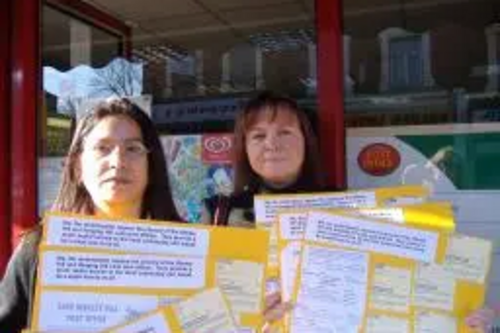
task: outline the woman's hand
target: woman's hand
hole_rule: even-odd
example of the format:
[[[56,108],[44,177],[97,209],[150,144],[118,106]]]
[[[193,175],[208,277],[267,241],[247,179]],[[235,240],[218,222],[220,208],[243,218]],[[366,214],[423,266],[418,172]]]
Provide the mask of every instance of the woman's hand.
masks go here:
[[[291,311],[293,307],[292,303],[288,302],[281,302],[281,293],[278,291],[270,294],[266,296],[266,307],[264,311],[264,318],[266,321],[262,330],[263,333],[270,333],[274,332],[272,325],[273,323],[282,319],[286,316],[285,315]]]
[[[497,314],[495,310],[491,308],[486,307],[475,311],[466,318],[466,323],[469,327],[477,329],[482,332],[486,333],[490,331],[496,318]]]

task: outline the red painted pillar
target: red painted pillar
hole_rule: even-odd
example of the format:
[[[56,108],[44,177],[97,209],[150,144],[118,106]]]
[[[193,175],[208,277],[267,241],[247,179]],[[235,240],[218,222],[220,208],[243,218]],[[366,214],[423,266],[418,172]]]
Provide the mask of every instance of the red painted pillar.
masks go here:
[[[10,157],[10,92],[10,53],[11,41],[10,37],[11,29],[10,0],[5,2],[0,13],[0,280],[2,276],[11,253],[11,241],[10,237],[11,233],[10,224]]]
[[[321,152],[327,175],[328,184],[338,189],[344,189],[346,185],[345,137],[344,114],[343,81],[343,73],[342,12],[342,0],[316,0],[316,15],[318,74],[318,111]]]
[[[12,66],[11,123],[11,204],[12,238],[13,245],[17,244],[20,235],[26,230],[34,226],[37,221],[37,112],[39,100],[39,78],[40,30],[41,0],[12,0],[12,20],[13,24],[12,43]]]

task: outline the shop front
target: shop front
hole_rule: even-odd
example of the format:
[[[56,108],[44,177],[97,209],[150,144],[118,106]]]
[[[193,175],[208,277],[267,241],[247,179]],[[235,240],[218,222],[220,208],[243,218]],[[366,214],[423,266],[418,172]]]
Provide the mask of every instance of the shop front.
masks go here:
[[[90,104],[112,96],[125,96],[135,99],[151,116],[162,135],[176,204],[183,217],[192,222],[199,221],[202,199],[215,193],[229,191],[233,185],[229,153],[234,115],[249,97],[262,90],[273,90],[292,96],[308,112],[320,138],[322,155],[330,187],[340,189],[368,188],[404,184],[426,184],[437,199],[452,200],[455,204],[458,229],[473,235],[500,238],[500,223],[496,209],[500,201],[500,18],[500,6],[496,0],[362,0],[350,1],[330,0],[153,0],[141,1],[109,0],[75,1],[53,0],[12,0],[5,3],[0,19],[0,147],[3,153],[0,162],[0,272],[23,231],[30,229],[50,206],[56,192],[64,158],[75,122]],[[498,294],[500,276],[493,270],[490,292]]]

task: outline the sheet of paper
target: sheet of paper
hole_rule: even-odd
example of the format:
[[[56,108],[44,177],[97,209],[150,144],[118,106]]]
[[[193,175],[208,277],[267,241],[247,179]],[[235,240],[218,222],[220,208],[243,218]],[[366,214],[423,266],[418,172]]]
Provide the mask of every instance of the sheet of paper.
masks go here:
[[[412,281],[412,271],[408,269],[396,267],[384,264],[377,264],[373,270],[372,285],[370,296],[370,307],[374,309],[385,310],[408,313],[409,311]]]
[[[171,304],[205,288],[211,288],[219,281],[231,304],[242,317],[237,319],[242,323],[241,329],[255,330],[261,322],[262,306],[266,285],[264,279],[269,250],[269,233],[263,230],[235,228],[215,228],[208,226],[145,220],[104,220],[99,218],[75,215],[69,216],[51,213],[44,218],[44,233],[40,258],[41,266],[36,293],[40,294],[48,290],[94,291],[98,294],[114,292],[135,295],[147,294],[157,296],[161,305]],[[39,314],[48,303],[35,304],[34,317],[39,318]]]
[[[292,210],[305,209],[351,208],[352,207],[373,207],[377,205],[375,191],[360,191],[349,193],[326,193],[315,195],[311,194],[297,195],[269,196],[257,196],[254,198],[255,220],[261,223],[271,223],[275,221],[278,213]]]
[[[447,271],[452,272],[455,277],[459,279],[466,280],[478,283],[484,284],[489,271],[493,247],[491,241],[470,237],[463,235],[457,234],[450,236],[445,258],[444,266]]]
[[[364,333],[410,333],[410,324],[409,320],[402,318],[394,317],[386,315],[368,315],[367,320],[366,328]]]
[[[41,309],[39,321],[39,331],[46,332],[94,332],[102,330],[136,318],[145,313],[155,310],[159,306],[158,298],[154,296],[100,293],[82,292],[74,292],[54,291],[46,290],[40,296]]]
[[[237,329],[234,320],[219,288],[215,288],[192,297],[173,306],[175,312],[184,333],[236,333]]]
[[[394,200],[398,197],[405,197],[412,198],[416,201],[422,202],[428,195],[428,190],[420,186],[403,186],[399,187],[374,189],[370,190],[363,190],[340,193],[300,194],[264,195],[258,195],[254,197],[254,210],[257,227],[271,231],[271,235],[267,273],[271,277],[275,278],[279,277],[279,257],[277,241],[278,237],[274,231],[273,225],[277,224],[277,215],[284,212],[290,211],[316,209],[351,208],[372,208],[383,204],[387,201]]]
[[[109,332],[116,333],[168,333],[173,332],[170,327],[165,316],[162,312],[157,312],[139,320],[129,324],[124,327],[118,328]]]
[[[42,286],[123,287],[146,289],[198,289],[205,287],[206,277],[206,262],[204,257],[188,257],[158,256],[143,254],[114,254],[85,252],[55,251],[50,250],[41,252],[40,263],[43,268],[40,273]]]
[[[97,249],[144,253],[163,253],[189,255],[207,255],[209,247],[209,230],[165,222],[147,223],[132,223],[125,221],[114,221],[102,220],[90,217],[54,215],[49,215],[45,220],[47,227],[45,231],[45,244],[55,246],[59,245],[64,246],[91,247]]]
[[[259,223],[271,223],[275,221],[278,213],[283,211],[307,209],[357,208],[367,208],[381,206],[398,205],[423,202],[429,195],[429,191],[425,187],[419,186],[399,186],[397,187],[381,188],[369,190],[361,190],[345,192],[341,193],[335,192],[316,194],[296,194],[274,195],[261,195],[255,196],[254,200],[255,220]]]
[[[283,213],[278,215],[278,222],[276,225],[279,234],[278,241],[278,250],[280,253],[280,280],[283,301],[291,300],[294,288],[294,284],[300,256],[301,246],[301,241],[303,237],[308,216],[307,212],[294,212],[292,213]]]
[[[457,321],[455,317],[428,311],[418,311],[415,316],[414,333],[458,333]]]
[[[387,223],[386,224],[365,219],[345,216],[322,212],[309,212],[305,235],[305,239],[311,241],[326,243],[339,246],[387,254],[427,262],[434,262],[438,245],[439,237],[439,233]]]
[[[417,196],[409,195],[407,196],[403,195],[401,196],[396,196],[389,198],[388,199],[384,201],[383,205],[388,207],[395,206],[409,205],[422,203],[424,200],[424,198]]]
[[[455,299],[456,280],[452,274],[446,271],[442,265],[432,264],[422,264],[417,264],[413,295],[413,304],[416,306],[434,309],[439,309],[453,312]]]
[[[194,295],[178,303],[168,307],[157,310],[136,320],[121,325],[105,332],[108,333],[134,333],[153,332],[164,333],[163,329],[166,328],[166,332],[187,333],[212,333],[216,332],[225,333],[236,333],[238,332],[233,318],[228,306],[219,288],[213,288]]]
[[[297,292],[296,304],[291,317],[290,332],[310,333],[321,332],[357,332],[361,326],[366,302],[366,289],[368,269],[368,255],[364,253],[331,249],[307,245],[303,248],[300,281]]]
[[[264,266],[260,264],[238,260],[219,260],[216,264],[216,283],[221,289],[225,296],[228,300],[232,310],[238,323],[241,324],[241,315],[247,313],[259,313],[263,311],[262,304],[262,288],[264,277]]]
[[[404,216],[404,212],[403,208],[397,207],[390,207],[386,208],[361,209],[351,210],[351,214],[358,216],[362,216],[371,217],[378,219],[386,220],[391,222],[403,224],[405,220]]]
[[[452,204],[448,202],[425,202],[421,203],[396,207],[358,208],[360,209],[342,209],[339,212],[353,216],[363,216],[394,223],[426,227],[432,230],[451,232],[455,230],[454,214]]]
[[[293,292],[295,280],[300,258],[301,248],[301,241],[295,241],[289,243],[281,252],[281,263],[280,267],[281,286],[282,297],[283,301],[291,301]]]
[[[293,212],[291,213],[284,213],[279,215],[279,226],[280,238],[282,239],[291,241],[296,240],[302,240],[304,235],[305,229],[306,224],[308,219],[308,212]]]

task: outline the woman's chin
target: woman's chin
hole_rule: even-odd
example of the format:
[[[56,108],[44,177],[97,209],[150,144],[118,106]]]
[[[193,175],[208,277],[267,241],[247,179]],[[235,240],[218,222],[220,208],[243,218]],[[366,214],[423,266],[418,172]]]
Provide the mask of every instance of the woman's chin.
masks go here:
[[[131,194],[130,192],[122,191],[113,191],[112,193],[108,193],[102,197],[102,201],[111,206],[112,205],[124,205],[128,203],[132,203],[137,201],[135,200],[133,196],[129,195]]]

